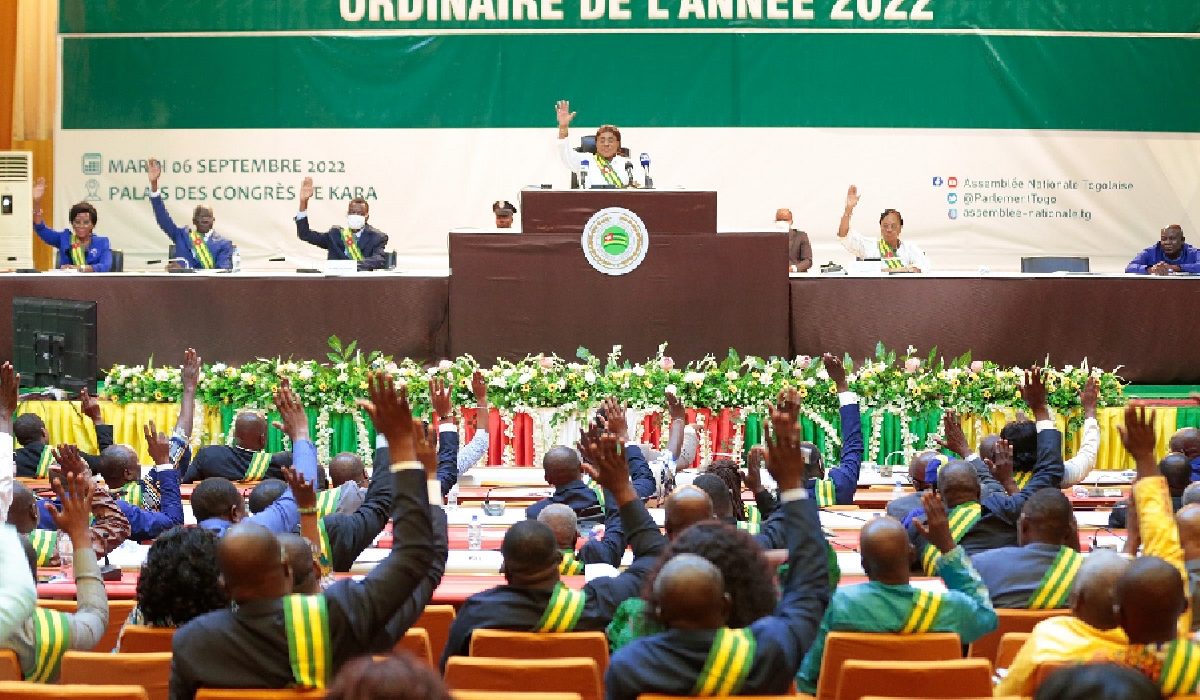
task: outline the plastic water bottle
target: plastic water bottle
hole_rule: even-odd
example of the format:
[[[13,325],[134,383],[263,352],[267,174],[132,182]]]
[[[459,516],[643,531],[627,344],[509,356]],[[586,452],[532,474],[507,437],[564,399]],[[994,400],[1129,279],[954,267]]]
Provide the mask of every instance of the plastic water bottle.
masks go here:
[[[73,580],[73,544],[70,537],[66,532],[60,531],[57,538],[57,551],[60,562],[60,578],[67,580]]]
[[[240,263],[241,261],[240,252],[235,245],[232,249],[232,255],[231,259],[232,263],[232,271],[237,272],[241,270]]]
[[[458,485],[456,484],[447,492],[446,501],[447,509],[452,510],[457,509],[458,503]]]
[[[482,550],[482,525],[477,514],[471,516],[472,517],[467,529],[468,549],[474,551]]]

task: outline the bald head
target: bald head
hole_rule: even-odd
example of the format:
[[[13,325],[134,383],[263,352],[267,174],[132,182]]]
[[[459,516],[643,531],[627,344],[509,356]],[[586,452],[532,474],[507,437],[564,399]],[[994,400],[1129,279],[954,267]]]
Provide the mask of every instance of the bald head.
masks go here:
[[[1152,644],[1169,642],[1176,638],[1178,618],[1188,608],[1183,582],[1179,571],[1165,560],[1151,556],[1143,556],[1134,560],[1116,584],[1116,600],[1119,621],[1131,644]]]
[[[574,510],[565,504],[551,503],[544,508],[538,514],[537,521],[543,523],[549,527],[553,533],[557,545],[560,550],[574,550],[578,534],[578,519]]]
[[[245,449],[253,451],[260,451],[265,448],[267,437],[267,423],[264,417],[252,411],[242,411],[236,417],[234,423],[234,435],[236,444]]]
[[[1113,629],[1118,626],[1119,622],[1114,612],[1116,584],[1129,568],[1130,561],[1114,552],[1105,550],[1093,550],[1085,558],[1075,578],[1071,594],[1071,610],[1073,615],[1093,627],[1103,630]]]
[[[1200,504],[1200,482],[1194,482],[1185,489],[1181,499],[1181,506],[1184,506],[1194,504]]]
[[[250,523],[245,523],[229,528],[218,545],[217,559],[227,593],[232,600],[239,602],[260,599],[278,598],[291,592],[293,583],[291,567],[276,536],[264,527]]]
[[[578,454],[574,449],[564,446],[557,446],[550,449],[543,458],[544,479],[552,486],[559,487],[581,478],[580,467],[581,463]]]
[[[276,537],[283,547],[287,555],[287,559],[292,571],[292,592],[308,595],[313,595],[321,593],[319,570],[314,560],[312,547],[308,540],[300,535],[293,533],[285,533]]]
[[[1200,428],[1192,427],[1185,427],[1178,430],[1170,439],[1169,448],[1173,452],[1179,452],[1184,454],[1190,461],[1200,456]]]
[[[775,222],[787,222],[790,226],[793,222],[793,215],[790,209],[786,208],[779,208],[775,214]]]
[[[138,478],[140,470],[137,454],[129,447],[125,445],[111,445],[102,452],[99,459],[99,471],[109,489],[117,489]]]
[[[668,628],[691,629],[716,629],[726,625],[731,601],[725,592],[723,576],[718,568],[709,560],[694,554],[680,554],[671,558],[660,570],[653,584],[653,596],[659,622]]]
[[[930,485],[926,478],[929,461],[937,458],[938,454],[931,450],[926,450],[915,454],[909,463],[908,470],[908,475],[911,482],[917,491],[923,491]]]
[[[356,483],[360,486],[367,486],[367,479],[364,464],[359,456],[350,452],[343,452],[335,456],[331,461],[329,467],[329,473],[332,488],[338,488],[343,484],[351,481]]]
[[[994,434],[989,434],[982,437],[979,443],[978,450],[980,459],[990,460],[994,461],[995,457],[995,452],[996,446],[1001,436]]]
[[[865,524],[860,531],[860,552],[864,571],[871,580],[889,584],[902,584],[908,582],[910,566],[914,551],[903,525],[898,521],[890,517],[879,517]]]
[[[1190,462],[1182,452],[1170,452],[1159,463],[1159,468],[1167,483],[1172,496],[1179,497],[1191,482],[1192,472]]]
[[[506,531],[501,548],[503,559],[503,571],[510,585],[532,587],[547,585],[551,586],[558,581],[558,565],[561,557],[554,533],[545,523],[533,520],[525,520],[515,524]]]
[[[965,461],[955,460],[942,467],[938,474],[938,489],[947,508],[951,509],[966,502],[980,500],[980,484],[978,476],[971,465]]]
[[[1184,557],[1187,562],[1200,557],[1200,504],[1192,504],[1184,505],[1175,515],[1181,543],[1184,549]]]
[[[716,520],[717,516],[714,510],[712,498],[704,491],[692,484],[675,490],[667,499],[664,508],[664,527],[667,538],[672,541],[680,533],[697,522]]]
[[[38,521],[37,499],[33,491],[20,482],[14,480],[12,484],[12,499],[7,516],[7,523],[11,525],[21,534],[27,535],[35,529]]]
[[[1073,512],[1070,502],[1058,488],[1044,488],[1031,495],[1025,502],[1018,520],[1018,537],[1021,544],[1039,543],[1054,545],[1070,545],[1073,536],[1077,545],[1078,539]]]

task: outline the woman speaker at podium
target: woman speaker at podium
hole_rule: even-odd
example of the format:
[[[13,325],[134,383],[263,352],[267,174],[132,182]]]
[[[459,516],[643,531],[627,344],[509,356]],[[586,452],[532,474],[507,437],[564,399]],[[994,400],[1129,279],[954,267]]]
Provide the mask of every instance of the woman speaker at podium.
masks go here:
[[[621,146],[621,133],[615,125],[603,125],[597,129],[594,139],[594,154],[585,142],[582,148],[578,150],[572,147],[568,140],[569,126],[576,113],[571,111],[569,100],[560,100],[556,105],[558,132],[557,146],[563,163],[577,179],[577,186],[581,188],[606,188],[619,189],[639,186],[634,176],[634,164],[627,149]],[[643,169],[648,168],[648,156],[642,155]]]

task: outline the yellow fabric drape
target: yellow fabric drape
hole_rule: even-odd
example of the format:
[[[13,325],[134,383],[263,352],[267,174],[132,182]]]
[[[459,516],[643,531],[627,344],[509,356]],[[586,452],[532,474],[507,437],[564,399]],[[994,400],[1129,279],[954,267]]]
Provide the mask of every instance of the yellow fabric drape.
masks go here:
[[[56,53],[57,35],[58,3],[41,0],[20,0],[17,9],[17,38],[15,76],[13,95],[12,136],[18,140],[47,140],[52,138],[56,107],[57,58]]]
[[[142,464],[150,464],[150,459],[145,447],[143,428],[147,421],[154,420],[157,430],[169,435],[175,425],[179,410],[178,404],[148,404],[140,403],[120,405],[101,401],[101,417],[113,426],[114,444],[128,445],[136,451]],[[80,413],[78,402],[30,401],[19,405],[17,413],[34,413],[42,418],[49,432],[51,444],[74,443],[87,452],[95,454],[97,449],[95,434],[90,420]],[[219,409],[203,407],[203,436],[215,436],[221,434],[221,418]],[[193,445],[202,444],[202,436],[193,431]]]

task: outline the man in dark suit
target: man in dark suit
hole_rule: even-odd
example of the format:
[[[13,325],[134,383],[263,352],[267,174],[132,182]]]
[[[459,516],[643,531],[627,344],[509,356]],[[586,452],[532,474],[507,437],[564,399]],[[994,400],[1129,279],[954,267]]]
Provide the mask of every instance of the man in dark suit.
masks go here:
[[[813,263],[811,242],[807,233],[794,228],[792,210],[785,208],[781,208],[776,211],[776,223],[785,223],[788,227],[789,272],[805,272],[811,269]]]
[[[48,469],[53,461],[51,451],[47,449],[49,435],[43,420],[35,414],[27,413],[16,417],[13,422],[14,438],[22,446],[14,451],[15,476],[25,478],[49,478]],[[92,420],[94,427],[99,453],[113,445],[113,427],[102,420],[98,400],[84,389],[80,394],[80,412]],[[93,472],[100,472],[100,459],[98,455],[92,455],[80,452],[81,456]]]
[[[303,241],[327,250],[327,260],[356,260],[359,271],[383,269],[387,266],[386,245],[389,237],[366,223],[369,216],[369,206],[365,198],[355,197],[348,205],[346,226],[332,227],[324,233],[314,233],[310,228],[307,211],[309,201],[315,192],[312,177],[306,177],[301,185],[299,211],[295,218],[298,237]]]

